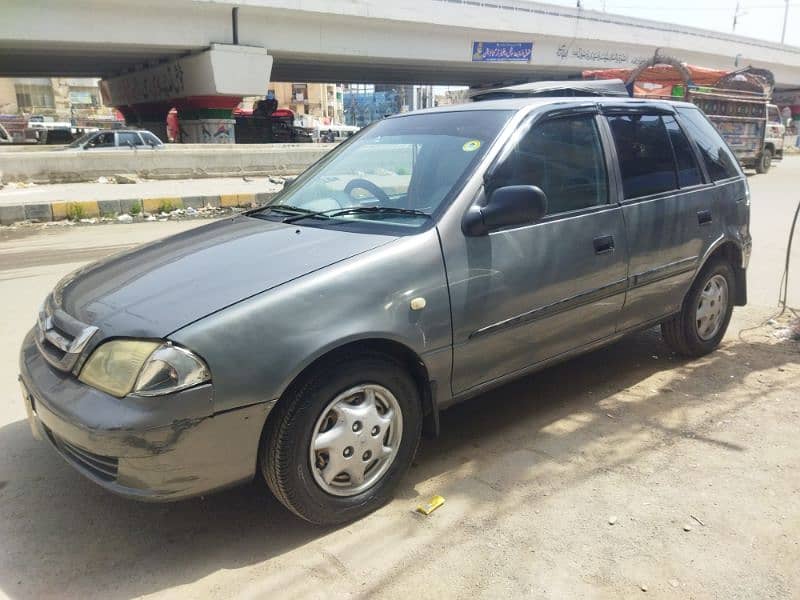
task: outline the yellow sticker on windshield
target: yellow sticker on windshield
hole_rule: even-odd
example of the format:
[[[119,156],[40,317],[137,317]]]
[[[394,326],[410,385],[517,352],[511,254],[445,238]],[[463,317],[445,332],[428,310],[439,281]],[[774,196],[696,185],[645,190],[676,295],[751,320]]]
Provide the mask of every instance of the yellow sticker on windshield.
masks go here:
[[[468,152],[476,151],[481,145],[480,140],[470,140],[463,145],[462,148],[463,151]]]

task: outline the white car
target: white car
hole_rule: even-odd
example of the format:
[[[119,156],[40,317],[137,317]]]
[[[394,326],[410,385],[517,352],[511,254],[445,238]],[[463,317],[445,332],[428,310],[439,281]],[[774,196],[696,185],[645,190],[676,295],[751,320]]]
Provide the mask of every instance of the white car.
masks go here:
[[[141,130],[102,130],[85,134],[68,145],[67,149],[82,150],[143,149],[156,149],[163,148],[164,144],[160,139],[149,131]]]

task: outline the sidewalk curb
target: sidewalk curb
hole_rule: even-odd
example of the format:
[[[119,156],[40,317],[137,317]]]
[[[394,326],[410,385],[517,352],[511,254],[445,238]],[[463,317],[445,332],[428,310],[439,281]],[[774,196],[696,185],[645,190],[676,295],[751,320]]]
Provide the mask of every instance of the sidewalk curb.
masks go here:
[[[187,208],[199,209],[211,207],[217,208],[242,207],[247,208],[265,203],[275,196],[275,192],[263,192],[199,196],[180,196],[139,198],[112,200],[55,201],[49,203],[25,203],[0,205],[0,225],[10,225],[22,221],[45,222],[73,219],[114,216],[129,213],[137,205],[139,212],[155,213],[165,209],[173,210]]]

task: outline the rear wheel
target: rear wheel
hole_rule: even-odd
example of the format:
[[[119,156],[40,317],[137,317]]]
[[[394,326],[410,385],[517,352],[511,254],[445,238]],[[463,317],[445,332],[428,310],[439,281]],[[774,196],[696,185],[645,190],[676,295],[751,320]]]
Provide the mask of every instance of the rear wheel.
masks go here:
[[[763,152],[756,165],[756,169],[757,173],[761,174],[765,174],[770,170],[772,162],[773,153],[771,149],[765,149]]]
[[[268,423],[260,462],[263,473],[271,490],[282,503],[300,517],[317,524],[335,524],[357,519],[386,503],[411,463],[420,439],[422,418],[419,394],[416,384],[400,363],[387,355],[367,353],[347,356],[316,369],[282,399]]]
[[[707,264],[696,279],[685,298],[681,312],[661,325],[662,334],[667,345],[678,354],[689,357],[698,357],[713,351],[719,344],[726,332],[732,313],[735,294],[735,281],[732,269],[727,261],[720,259]]]

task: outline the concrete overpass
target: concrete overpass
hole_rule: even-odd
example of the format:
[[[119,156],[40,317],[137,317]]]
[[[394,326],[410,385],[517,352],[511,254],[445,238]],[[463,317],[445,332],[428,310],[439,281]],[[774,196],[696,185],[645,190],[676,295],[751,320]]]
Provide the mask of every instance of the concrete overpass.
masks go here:
[[[699,29],[519,0],[243,0],[71,0],[29,0],[5,4],[0,25],[0,76],[99,76],[107,79],[111,101],[142,121],[159,120],[165,106],[177,98],[201,121],[209,116],[198,109],[227,110],[237,96],[263,94],[269,79],[291,81],[457,84],[473,85],[514,80],[577,77],[585,68],[632,67],[657,51],[692,63],[719,68],[752,65],[773,70],[779,88],[800,88],[800,48]],[[491,53],[476,53],[476,43],[519,45],[526,53],[490,61]],[[176,70],[188,86],[177,96]],[[238,27],[234,28],[232,15],[236,6]]]
[[[723,68],[750,64],[771,69],[781,87],[800,87],[800,48],[711,31],[520,0],[409,0],[390,2],[379,0],[141,0],[135,2],[116,0],[31,0],[6,4],[0,24],[0,76],[111,76],[207,48],[213,43],[232,43],[231,8],[239,6],[239,44],[265,48],[274,59],[273,80],[397,83],[476,84],[510,79],[576,76],[583,68],[629,66],[653,54],[656,48],[692,63]],[[530,63],[485,63],[472,61],[473,41],[533,43]]]

